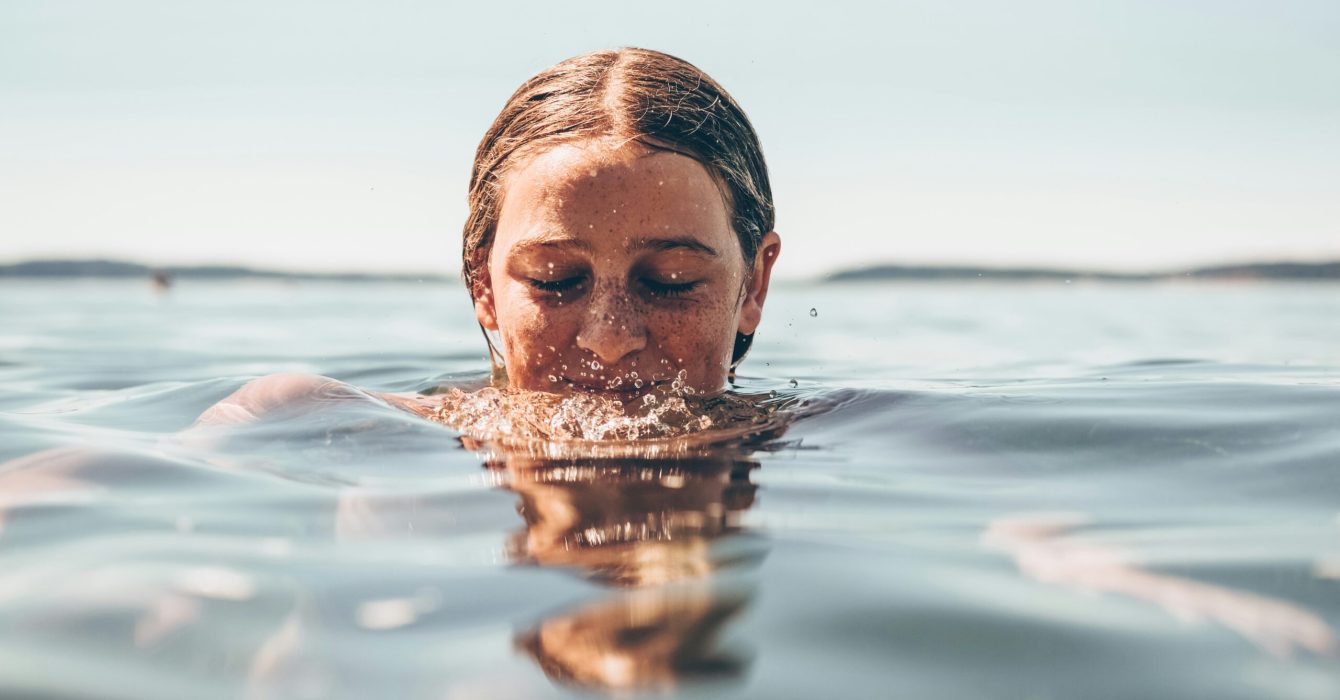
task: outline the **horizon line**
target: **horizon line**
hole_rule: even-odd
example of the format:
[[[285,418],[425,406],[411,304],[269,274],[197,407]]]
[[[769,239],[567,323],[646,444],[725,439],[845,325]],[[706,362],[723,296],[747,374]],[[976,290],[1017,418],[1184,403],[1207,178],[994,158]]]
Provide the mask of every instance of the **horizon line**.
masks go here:
[[[161,271],[180,274],[202,273],[208,276],[242,276],[322,279],[415,280],[449,280],[462,277],[459,270],[451,272],[351,270],[347,269],[313,270],[255,266],[241,263],[191,263],[153,264],[126,258],[100,257],[35,257],[19,260],[0,260],[0,277],[127,277]],[[1092,277],[1115,279],[1147,279],[1212,272],[1245,272],[1267,268],[1313,268],[1340,267],[1340,257],[1320,260],[1310,259],[1263,258],[1245,262],[1229,262],[1154,269],[1123,271],[1099,268],[1038,264],[981,264],[969,262],[942,263],[884,262],[839,268],[805,277],[789,278],[798,281],[830,281],[895,275],[899,273],[935,273],[939,274],[986,273],[1009,275]],[[22,267],[73,267],[82,266],[107,268],[102,270],[34,270],[25,272]]]

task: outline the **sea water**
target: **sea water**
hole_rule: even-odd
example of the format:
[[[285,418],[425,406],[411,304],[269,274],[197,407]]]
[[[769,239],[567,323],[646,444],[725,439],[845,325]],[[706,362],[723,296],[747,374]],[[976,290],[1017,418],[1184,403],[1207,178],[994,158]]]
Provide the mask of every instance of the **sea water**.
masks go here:
[[[1340,698],[1340,286],[1317,284],[779,284],[771,294],[764,323],[735,391],[785,402],[793,417],[777,428],[682,455],[513,455],[480,449],[454,430],[352,392],[230,431],[190,430],[197,415],[253,378],[283,371],[325,375],[373,392],[483,385],[488,363],[463,290],[443,283],[181,282],[165,295],[138,281],[3,281],[0,293],[0,698],[527,698],[648,694],[693,697]]]

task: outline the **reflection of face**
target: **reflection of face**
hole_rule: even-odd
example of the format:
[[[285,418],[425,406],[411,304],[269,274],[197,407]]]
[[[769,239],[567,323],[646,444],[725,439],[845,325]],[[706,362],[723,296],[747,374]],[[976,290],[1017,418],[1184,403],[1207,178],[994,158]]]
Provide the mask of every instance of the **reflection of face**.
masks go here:
[[[538,566],[571,568],[597,581],[626,589],[605,599],[549,615],[517,639],[552,679],[588,689],[668,690],[685,681],[727,680],[738,676],[746,668],[744,659],[717,644],[720,631],[752,600],[753,587],[715,578],[714,572],[755,565],[763,553],[760,541],[739,528],[739,515],[753,504],[755,487],[748,478],[756,463],[728,456],[672,460],[600,460],[552,461],[515,457],[491,465],[507,488],[522,496],[518,509],[527,526],[513,543],[512,556]]]
[[[500,332],[509,379],[516,388],[556,392],[569,388],[631,396],[672,381],[682,369],[684,383],[700,391],[716,391],[726,381],[735,332],[752,333],[757,326],[771,266],[779,247],[775,233],[767,234],[757,263],[747,269],[721,193],[704,166],[689,157],[630,144],[616,147],[594,142],[559,145],[536,156],[507,176],[503,203],[487,267],[487,288],[475,305],[482,324]]]
[[[553,463],[512,458],[506,463],[507,488],[522,496],[520,511],[527,523],[512,554],[541,566],[573,567],[598,580],[620,586],[646,586],[707,576],[727,563],[739,565],[744,561],[728,561],[711,547],[713,540],[738,533],[739,514],[752,505],[756,486],[748,480],[752,462],[730,460],[688,460],[645,463],[595,460],[585,463]]]
[[[743,672],[746,660],[719,647],[717,638],[723,627],[749,603],[750,593],[717,591],[707,587],[674,590],[654,589],[636,591],[570,610],[545,620],[517,640],[530,652],[550,677],[587,689],[622,690],[671,690],[686,680],[728,679]]]

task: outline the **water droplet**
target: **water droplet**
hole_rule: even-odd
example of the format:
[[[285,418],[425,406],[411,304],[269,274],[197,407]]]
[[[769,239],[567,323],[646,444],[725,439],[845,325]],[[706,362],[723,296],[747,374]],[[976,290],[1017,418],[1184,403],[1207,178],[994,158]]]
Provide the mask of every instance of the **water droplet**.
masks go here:
[[[797,388],[798,386],[798,381],[795,379],[791,379],[789,382],[789,386],[792,388]]]
[[[590,364],[591,370],[599,370],[603,368],[603,366],[600,362],[593,360]]]
[[[817,317],[818,313],[817,308],[811,308],[809,311],[809,315],[812,317]]]
[[[551,383],[556,383],[559,381],[558,377],[552,374],[551,373],[548,377],[548,378]]]

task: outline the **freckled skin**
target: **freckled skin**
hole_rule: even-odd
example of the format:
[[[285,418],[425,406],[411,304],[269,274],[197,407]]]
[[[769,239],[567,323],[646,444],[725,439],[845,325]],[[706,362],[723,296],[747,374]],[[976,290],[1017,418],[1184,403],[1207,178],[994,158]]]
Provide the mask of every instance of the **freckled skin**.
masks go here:
[[[485,291],[475,302],[480,323],[500,333],[508,374],[514,388],[564,393],[571,382],[579,390],[635,394],[674,379],[682,369],[685,383],[699,392],[717,392],[726,380],[736,331],[751,333],[757,327],[771,269],[781,245],[776,233],[768,233],[749,274],[724,200],[707,170],[692,158],[637,145],[584,142],[557,146],[530,159],[509,174],[504,183],[504,200],[486,270]]]

